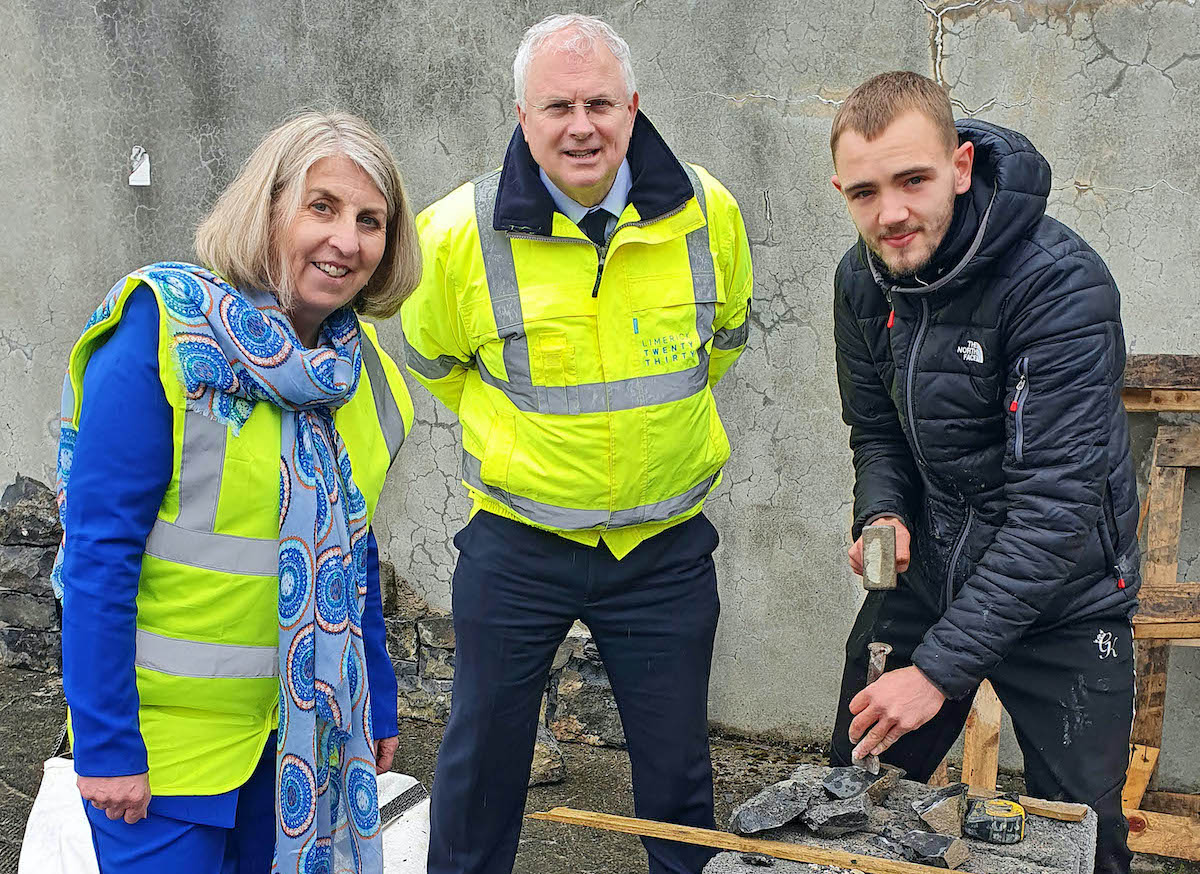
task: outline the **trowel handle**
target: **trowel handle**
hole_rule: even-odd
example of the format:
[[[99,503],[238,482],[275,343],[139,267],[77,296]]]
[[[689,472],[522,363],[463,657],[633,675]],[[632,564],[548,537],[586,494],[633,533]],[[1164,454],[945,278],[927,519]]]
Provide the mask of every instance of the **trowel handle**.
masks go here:
[[[862,529],[863,586],[867,591],[880,590],[892,590],[897,587],[896,574],[896,529],[890,525],[868,525]]]

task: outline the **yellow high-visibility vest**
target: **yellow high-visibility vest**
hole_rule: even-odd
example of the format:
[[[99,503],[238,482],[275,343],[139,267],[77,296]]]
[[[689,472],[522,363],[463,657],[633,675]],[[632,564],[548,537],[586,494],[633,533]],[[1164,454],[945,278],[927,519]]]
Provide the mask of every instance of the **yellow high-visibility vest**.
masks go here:
[[[160,378],[173,414],[173,473],[144,552],[137,594],[136,667],[140,732],[147,749],[151,793],[158,795],[205,795],[222,793],[243,784],[253,771],[278,717],[278,557],[281,432],[280,409],[269,403],[258,403],[238,434],[205,415],[187,410],[184,389],[177,375],[161,292],[150,277],[130,274],[109,316],[86,330],[71,352],[68,373],[77,424],[83,396],[83,375],[90,357],[120,320],[130,293],[144,284],[154,291],[160,312],[158,354]],[[353,477],[367,504],[368,524],[373,517],[388,470],[412,424],[413,407],[399,368],[380,347],[374,326],[362,322],[362,366],[359,386],[353,398],[333,414],[351,461]]]

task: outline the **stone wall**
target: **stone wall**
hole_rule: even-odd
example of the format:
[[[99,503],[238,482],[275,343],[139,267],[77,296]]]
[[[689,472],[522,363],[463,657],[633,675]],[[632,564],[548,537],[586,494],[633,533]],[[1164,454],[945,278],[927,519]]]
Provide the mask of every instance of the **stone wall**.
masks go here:
[[[59,644],[59,611],[50,583],[50,574],[61,538],[54,493],[43,484],[27,477],[19,476],[4,491],[0,501],[0,666],[25,668],[47,672],[58,672],[60,663]]]

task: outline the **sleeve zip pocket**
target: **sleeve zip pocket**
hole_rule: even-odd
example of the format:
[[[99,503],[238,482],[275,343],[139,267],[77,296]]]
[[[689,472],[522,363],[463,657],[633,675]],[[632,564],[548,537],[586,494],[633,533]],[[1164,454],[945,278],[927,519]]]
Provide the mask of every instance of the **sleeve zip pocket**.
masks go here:
[[[1013,399],[1010,404],[1009,411],[1015,414],[1014,427],[1015,434],[1014,445],[1014,458],[1019,463],[1023,463],[1023,445],[1024,441],[1023,426],[1023,413],[1028,391],[1028,357],[1023,357],[1018,360],[1017,369],[1018,378]]]

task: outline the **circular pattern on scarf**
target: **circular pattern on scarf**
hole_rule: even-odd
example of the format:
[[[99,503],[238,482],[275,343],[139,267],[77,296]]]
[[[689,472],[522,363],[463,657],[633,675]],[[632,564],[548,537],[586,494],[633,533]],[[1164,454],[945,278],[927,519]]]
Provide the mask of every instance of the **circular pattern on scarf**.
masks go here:
[[[346,630],[348,619],[348,594],[341,549],[337,546],[333,546],[320,553],[316,579],[316,620],[321,629],[331,634],[336,634]]]
[[[345,777],[346,795],[345,801],[354,830],[363,837],[372,837],[379,829],[380,821],[375,770],[373,765],[360,758],[352,758],[347,764]]]
[[[181,379],[187,392],[194,396],[205,389],[211,389],[221,393],[237,391],[239,387],[237,379],[218,343],[213,338],[199,334],[179,333],[172,338],[172,346],[179,368]]]
[[[282,830],[290,837],[296,837],[307,831],[314,821],[317,809],[316,796],[316,781],[311,767],[299,757],[289,754],[283,757],[280,767],[278,788],[279,806]]]
[[[346,387],[344,382],[340,383],[336,382],[336,367],[338,360],[338,354],[333,349],[323,348],[313,354],[305,356],[305,368],[316,387],[329,394],[340,393]]]
[[[330,504],[337,504],[339,500],[339,484],[338,469],[335,461],[329,450],[328,440],[328,432],[323,421],[318,420],[314,422],[313,435],[313,440],[317,462],[321,477],[328,494],[328,500]]]
[[[281,456],[280,460],[279,519],[281,530],[285,521],[291,502],[291,476],[285,461]]]
[[[368,529],[366,525],[362,525],[351,533],[351,554],[347,561],[347,573],[353,576],[356,583],[356,591],[360,596],[366,594],[367,559],[368,549],[368,543],[367,539]]]
[[[363,728],[363,736],[369,743],[374,739],[373,728],[373,720],[371,712],[369,681],[364,684],[364,691],[361,709]]]
[[[351,518],[355,518],[366,515],[366,504],[365,499],[354,481],[351,461],[348,453],[343,447],[339,453],[338,462],[341,478],[346,495],[346,501],[347,511]]]
[[[330,815],[331,831],[335,834],[346,827],[348,823],[347,814],[342,799],[342,790],[338,779],[332,779],[329,784],[327,792]]]
[[[336,697],[336,690],[329,684],[319,679],[314,681],[316,708],[317,713],[320,718],[333,725],[340,726],[342,722],[342,713]]]
[[[332,735],[336,728],[328,722],[318,723],[316,743],[316,779],[318,796],[325,793],[330,785],[329,780],[331,768],[331,757],[335,748],[332,743]]]
[[[281,680],[279,687],[278,714],[277,729],[276,727],[277,739],[276,746],[278,751],[284,749],[288,732],[289,722],[288,715],[291,710],[287,707],[285,685]]]
[[[358,336],[359,322],[357,317],[349,307],[343,307],[328,316],[324,324],[324,331],[335,347],[346,347]],[[347,357],[354,357],[348,354],[353,350],[343,349],[343,354],[347,354]]]
[[[331,841],[329,837],[318,837],[314,834],[301,850],[297,860],[297,874],[332,874],[332,856]]]
[[[360,694],[361,688],[360,679],[361,675],[360,658],[356,648],[352,645],[347,645],[343,665],[343,674],[348,684],[353,707],[357,708],[360,703]]]
[[[231,294],[222,297],[219,308],[221,320],[231,340],[246,359],[258,367],[276,367],[283,363],[293,351],[293,345],[287,334],[259,310],[240,296]]]
[[[60,430],[57,465],[59,478],[64,482],[70,475],[73,462],[73,456],[78,434],[76,429],[64,426]],[[59,503],[62,504],[61,495],[64,490],[60,488],[60,494]]]
[[[303,710],[312,710],[315,704],[315,650],[314,625],[310,623],[298,630],[289,647],[286,665],[287,685],[290,697],[297,707]]]
[[[307,545],[300,537],[288,537],[280,542],[279,553],[279,581],[278,610],[280,627],[290,629],[296,625],[305,614],[309,600],[310,582],[313,576],[313,561]]]
[[[311,490],[315,487],[316,481],[312,448],[312,437],[309,429],[302,416],[297,418],[297,424],[296,436],[293,442],[293,463],[292,467],[299,483],[303,488]]]
[[[212,301],[203,284],[193,276],[187,266],[180,264],[171,269],[151,270],[145,272],[145,276],[151,280],[159,292],[167,309],[177,321],[198,324],[205,320],[205,314],[211,311]]]

